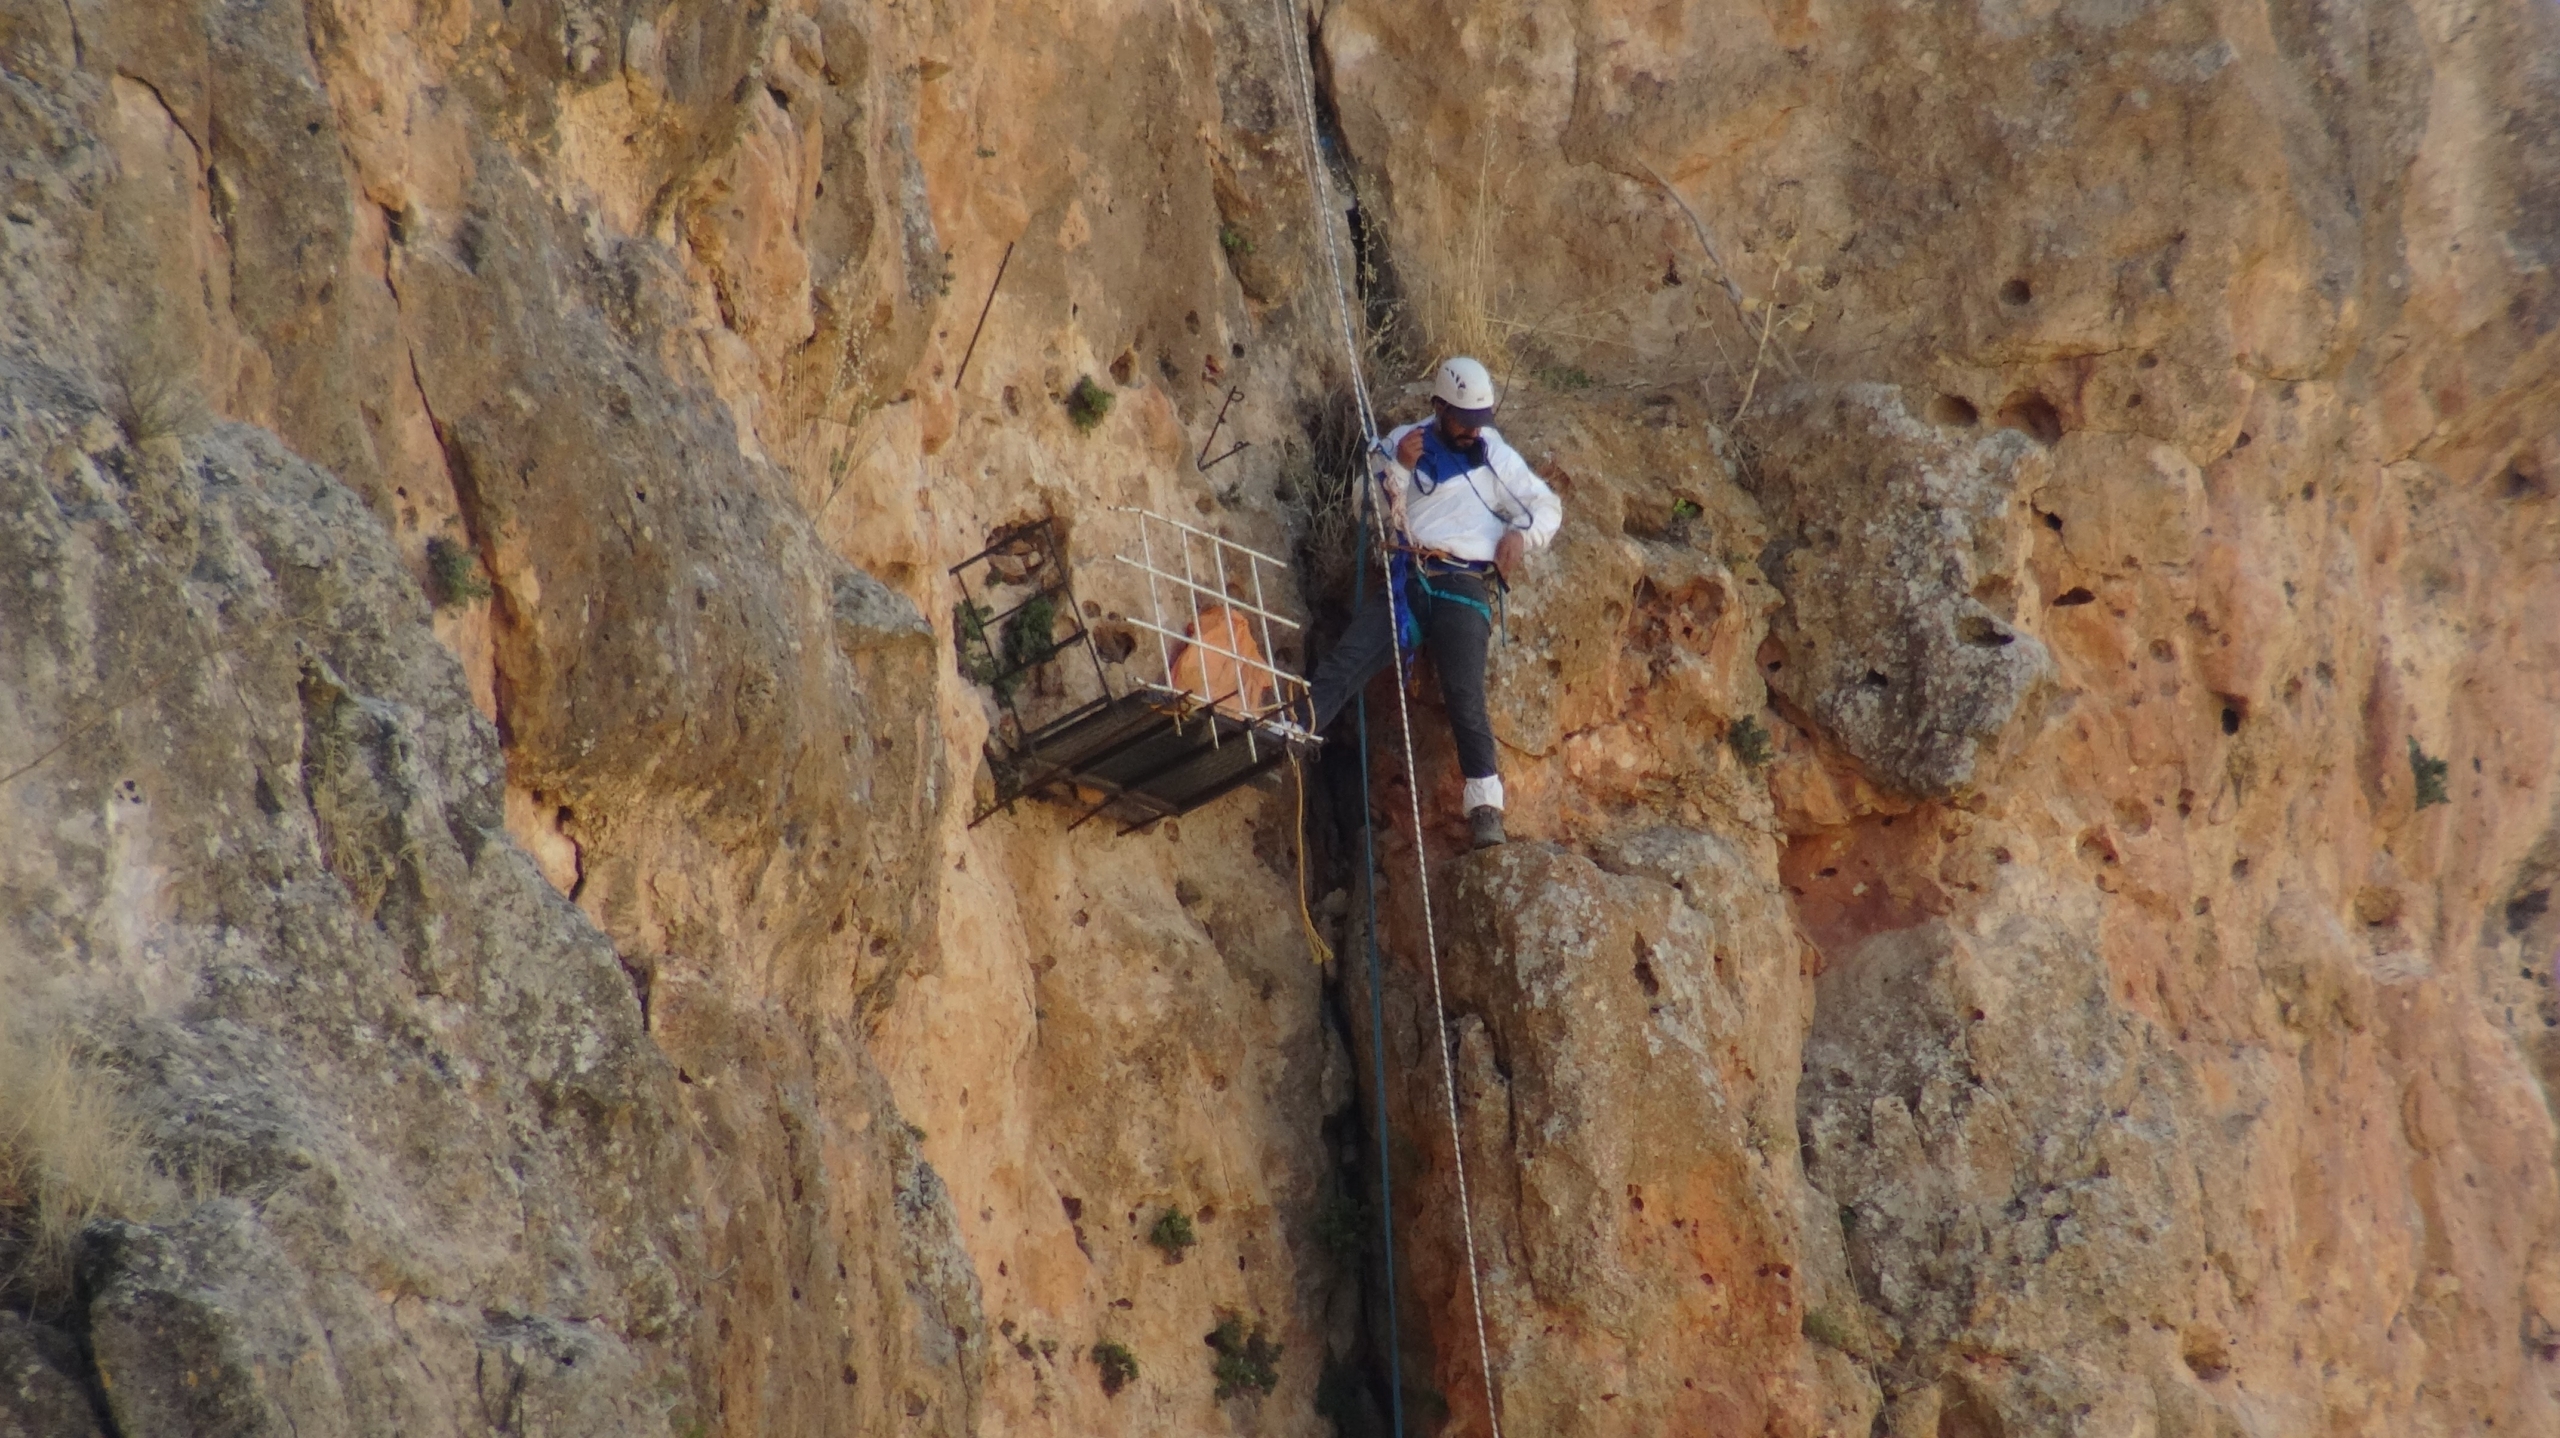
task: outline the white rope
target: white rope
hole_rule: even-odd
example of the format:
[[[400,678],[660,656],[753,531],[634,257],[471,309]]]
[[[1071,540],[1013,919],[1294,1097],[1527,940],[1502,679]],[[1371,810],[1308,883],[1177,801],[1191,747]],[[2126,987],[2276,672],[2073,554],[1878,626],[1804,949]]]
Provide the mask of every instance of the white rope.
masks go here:
[[[1420,892],[1433,999],[1434,1046],[1440,1061],[1468,1272],[1471,1304],[1485,1391],[1490,1438],[1501,1438],[1483,1304],[1480,1272],[1457,1103],[1451,1041],[1448,1032],[1428,872],[1408,698],[1404,680],[1402,648],[1391,611],[1389,618],[1391,640],[1396,647],[1398,710],[1407,769],[1407,783],[1415,847],[1414,858]],[[1392,567],[1382,550],[1382,565],[1392,583]]]
[[[1452,1045],[1448,1030],[1430,884],[1401,635],[1395,615],[1392,553],[1384,544],[1377,551],[1389,602],[1388,623],[1395,667],[1398,710],[1405,761],[1414,850],[1433,1000],[1433,1041],[1440,1063],[1465,1254],[1471,1308],[1487,1407],[1488,1438],[1502,1438],[1483,1300],[1482,1284],[1457,1099]],[[1295,0],[1276,0],[1299,95],[1318,228],[1323,236],[1334,289],[1333,297],[1364,433],[1373,446],[1379,436],[1365,381],[1333,226],[1330,184],[1317,136],[1311,61],[1291,29],[1297,18]]]
[[[1323,158],[1316,124],[1312,61],[1301,44],[1295,0],[1276,0],[1287,57],[1299,92],[1303,137],[1315,211],[1315,225],[1321,237],[1332,282],[1332,298],[1365,439],[1374,444],[1379,437],[1350,308],[1349,294],[1336,236],[1329,168]]]

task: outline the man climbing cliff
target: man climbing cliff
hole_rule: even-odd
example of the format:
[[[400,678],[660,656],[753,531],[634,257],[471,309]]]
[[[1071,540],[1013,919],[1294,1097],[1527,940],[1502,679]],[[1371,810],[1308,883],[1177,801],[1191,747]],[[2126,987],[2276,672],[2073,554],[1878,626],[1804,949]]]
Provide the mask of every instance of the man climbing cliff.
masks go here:
[[[1504,794],[1486,699],[1486,664],[1498,585],[1506,591],[1531,551],[1545,549],[1562,524],[1558,498],[1490,424],[1496,402],[1491,377],[1479,361],[1458,356],[1442,361],[1434,380],[1431,420],[1401,427],[1387,436],[1371,467],[1391,525],[1394,583],[1370,590],[1345,634],[1318,667],[1311,681],[1312,728],[1322,731],[1396,652],[1398,629],[1406,652],[1425,647],[1432,654],[1464,779],[1462,799],[1475,848],[1503,843]]]

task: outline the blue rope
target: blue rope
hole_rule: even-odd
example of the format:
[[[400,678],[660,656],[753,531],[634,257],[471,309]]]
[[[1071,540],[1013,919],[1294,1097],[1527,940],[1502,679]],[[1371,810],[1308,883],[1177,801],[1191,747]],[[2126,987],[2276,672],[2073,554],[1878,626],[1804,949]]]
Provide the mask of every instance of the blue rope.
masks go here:
[[[1364,886],[1367,897],[1367,974],[1371,1006],[1381,1225],[1383,1241],[1392,1432],[1396,1438],[1403,1438],[1404,1428],[1400,1330],[1396,1290],[1396,1257],[1392,1201],[1392,1176],[1383,1033],[1385,1023],[1376,888],[1378,871],[1371,803],[1371,767],[1364,686],[1354,703],[1361,767],[1361,819],[1363,840]],[[1359,562],[1355,567],[1354,614],[1365,597],[1370,525],[1360,524]]]

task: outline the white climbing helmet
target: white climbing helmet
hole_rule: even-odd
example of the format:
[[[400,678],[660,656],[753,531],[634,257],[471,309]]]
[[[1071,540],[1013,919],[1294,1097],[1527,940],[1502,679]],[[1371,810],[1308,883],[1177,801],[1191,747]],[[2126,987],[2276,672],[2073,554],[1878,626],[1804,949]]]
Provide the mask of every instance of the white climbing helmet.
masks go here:
[[[1486,368],[1474,358],[1461,356],[1445,359],[1437,369],[1432,396],[1459,413],[1455,416],[1463,423],[1481,426],[1491,419],[1495,403],[1493,382]]]

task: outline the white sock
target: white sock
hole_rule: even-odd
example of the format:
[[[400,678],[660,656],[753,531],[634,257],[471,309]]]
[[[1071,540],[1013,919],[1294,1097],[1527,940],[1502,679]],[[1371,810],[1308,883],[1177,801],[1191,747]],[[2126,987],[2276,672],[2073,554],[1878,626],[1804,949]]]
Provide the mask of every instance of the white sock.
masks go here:
[[[1462,792],[1462,809],[1470,814],[1478,807],[1490,807],[1498,811],[1505,808],[1504,790],[1501,778],[1497,775],[1480,778],[1465,778]]]

